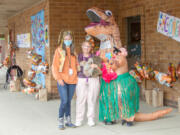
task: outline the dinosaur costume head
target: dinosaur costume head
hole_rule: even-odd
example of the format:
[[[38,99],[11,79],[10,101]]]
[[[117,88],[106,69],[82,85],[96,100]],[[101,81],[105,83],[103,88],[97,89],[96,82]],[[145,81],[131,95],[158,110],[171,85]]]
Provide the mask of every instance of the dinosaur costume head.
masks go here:
[[[113,46],[120,47],[121,47],[120,35],[118,25],[116,23],[111,11],[109,10],[105,10],[105,11],[95,7],[93,7],[87,10],[87,15],[91,22],[86,28],[85,26],[85,32],[86,30],[87,34],[91,35],[101,40],[101,47],[99,48],[103,49],[112,48],[112,44],[111,42],[111,46],[103,46],[107,40],[111,40],[113,42]],[[106,44],[108,44],[107,42]]]
[[[87,10],[87,15],[91,21],[91,22],[86,28],[85,26],[85,30],[87,34],[97,38],[101,41],[100,44],[100,56],[104,64],[103,68],[102,70],[107,72],[103,72],[104,79],[107,77],[112,76],[112,78],[111,80],[115,79],[117,76],[114,69],[116,69],[117,68],[114,62],[114,60],[117,50],[121,47],[121,43],[119,29],[117,24],[116,23],[111,11],[109,10],[102,10],[98,8],[94,7],[91,8]]]

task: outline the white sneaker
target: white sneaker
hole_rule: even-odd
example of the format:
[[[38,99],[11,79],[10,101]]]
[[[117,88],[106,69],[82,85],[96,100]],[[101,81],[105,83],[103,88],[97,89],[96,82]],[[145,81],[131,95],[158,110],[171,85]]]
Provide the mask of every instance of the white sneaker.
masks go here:
[[[77,122],[74,124],[78,127],[79,127],[83,124],[81,122]]]
[[[91,127],[95,126],[95,122],[94,121],[90,119],[89,121],[88,119],[88,125]]]

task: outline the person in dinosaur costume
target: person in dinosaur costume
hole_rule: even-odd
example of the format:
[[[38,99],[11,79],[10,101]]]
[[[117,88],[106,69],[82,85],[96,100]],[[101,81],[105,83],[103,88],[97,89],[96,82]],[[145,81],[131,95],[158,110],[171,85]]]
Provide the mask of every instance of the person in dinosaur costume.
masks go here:
[[[112,124],[119,119],[119,110],[121,111],[121,115],[123,119],[122,124],[126,122],[139,121],[147,121],[154,120],[167,114],[173,110],[170,108],[151,113],[147,114],[139,113],[139,88],[133,77],[129,75],[128,70],[128,66],[126,57],[126,53],[120,53],[122,52],[126,52],[122,46],[120,38],[120,33],[117,25],[111,11],[107,10],[105,11],[95,7],[94,7],[87,10],[87,15],[91,22],[85,29],[86,33],[97,38],[101,41],[100,46],[100,56],[103,62],[101,85],[100,91],[99,106],[99,121],[105,121],[106,125],[108,123]],[[133,100],[130,96],[132,92],[131,88],[135,90],[133,94]],[[132,85],[128,84],[128,80],[133,81]],[[129,101],[133,105],[126,106]],[[122,85],[124,79],[126,80],[125,85]],[[127,88],[127,93],[123,95],[123,94]],[[129,127],[133,123],[128,123]]]
[[[116,120],[118,120],[120,116],[119,117],[118,100],[117,89],[115,89],[115,79],[117,78],[117,74],[113,71],[113,64],[112,66],[113,60],[113,45],[115,45],[119,47],[121,47],[120,35],[117,24],[116,23],[112,15],[111,11],[107,10],[108,11],[103,11],[95,7],[90,9],[87,12],[88,17],[91,19],[92,23],[88,26],[85,29],[86,32],[93,36],[97,38],[101,41],[100,44],[100,58],[101,56],[103,62],[102,67],[102,74],[100,91],[99,106],[100,107],[99,112],[99,117],[100,121],[104,121],[107,125],[116,123]]]

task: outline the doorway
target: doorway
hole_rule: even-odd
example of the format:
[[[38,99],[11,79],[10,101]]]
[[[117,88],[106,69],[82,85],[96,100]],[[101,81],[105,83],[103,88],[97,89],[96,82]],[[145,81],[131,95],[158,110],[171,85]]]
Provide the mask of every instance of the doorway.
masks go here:
[[[1,34],[0,35],[0,63],[3,63],[3,61],[5,57],[5,36]]]
[[[140,61],[141,59],[141,17],[139,16],[130,16],[132,17],[128,17],[126,18],[127,26],[127,43],[128,57],[128,61],[129,69],[131,69],[134,65],[136,61]]]

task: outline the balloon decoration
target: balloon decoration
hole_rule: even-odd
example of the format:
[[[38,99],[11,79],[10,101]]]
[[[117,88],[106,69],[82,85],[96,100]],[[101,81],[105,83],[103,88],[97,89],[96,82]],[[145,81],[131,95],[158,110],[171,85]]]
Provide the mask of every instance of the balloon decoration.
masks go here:
[[[28,71],[28,80],[33,80],[33,78],[34,78],[36,74],[35,70],[31,69]]]
[[[10,64],[10,56],[8,56],[4,59],[3,63],[3,67],[4,66],[8,67]]]
[[[176,82],[176,71],[175,67],[173,63],[169,63],[168,71],[168,75],[171,77],[171,82]]]
[[[180,74],[180,63],[178,66],[176,71],[174,64],[170,63],[168,68],[168,72],[167,74],[165,73],[160,72],[152,69],[148,64],[141,64],[138,62],[137,61],[134,65],[136,69],[133,69],[128,72],[135,78],[138,83],[140,83],[144,80],[142,79],[150,80],[154,80],[158,81],[161,85],[164,85],[168,87],[173,87],[173,83],[177,81],[177,79],[176,79]],[[177,73],[177,77],[176,76]]]
[[[39,65],[39,64],[42,60],[42,56],[37,54],[37,53],[34,52],[34,48],[31,49],[31,50],[27,52],[28,54],[28,58],[30,58],[33,65]]]
[[[138,83],[142,83],[143,79],[143,78],[140,74],[136,69],[133,69],[129,71],[130,75],[134,77]]]
[[[36,83],[27,79],[26,77],[23,81],[24,85],[28,87],[35,87],[36,85]]]
[[[26,87],[22,92],[29,94],[37,92],[41,89],[42,86],[36,84],[33,80],[35,78],[36,74],[42,72],[40,73],[46,74],[48,73],[49,67],[48,63],[46,62],[42,62],[42,56],[37,54],[37,53],[34,52],[34,48],[31,49],[27,52],[28,56],[28,57],[31,61],[33,65],[36,65],[34,69],[31,68],[28,72],[27,76],[28,77],[24,79],[23,82]]]
[[[40,72],[44,74],[47,74],[49,69],[49,64],[45,62],[44,62],[40,64],[39,64],[37,68],[36,72]]]
[[[134,65],[135,66],[137,70],[144,79],[145,77],[143,67],[144,66],[140,65],[137,61]]]
[[[172,80],[170,76],[167,76],[169,75],[161,72],[155,71],[154,70],[155,75],[155,79],[162,85],[166,85],[168,87],[172,87],[172,83],[171,85]]]
[[[29,87],[22,90],[23,93],[31,94],[39,91],[34,88]]]
[[[178,79],[180,79],[180,61],[179,64],[178,64],[176,72]]]

